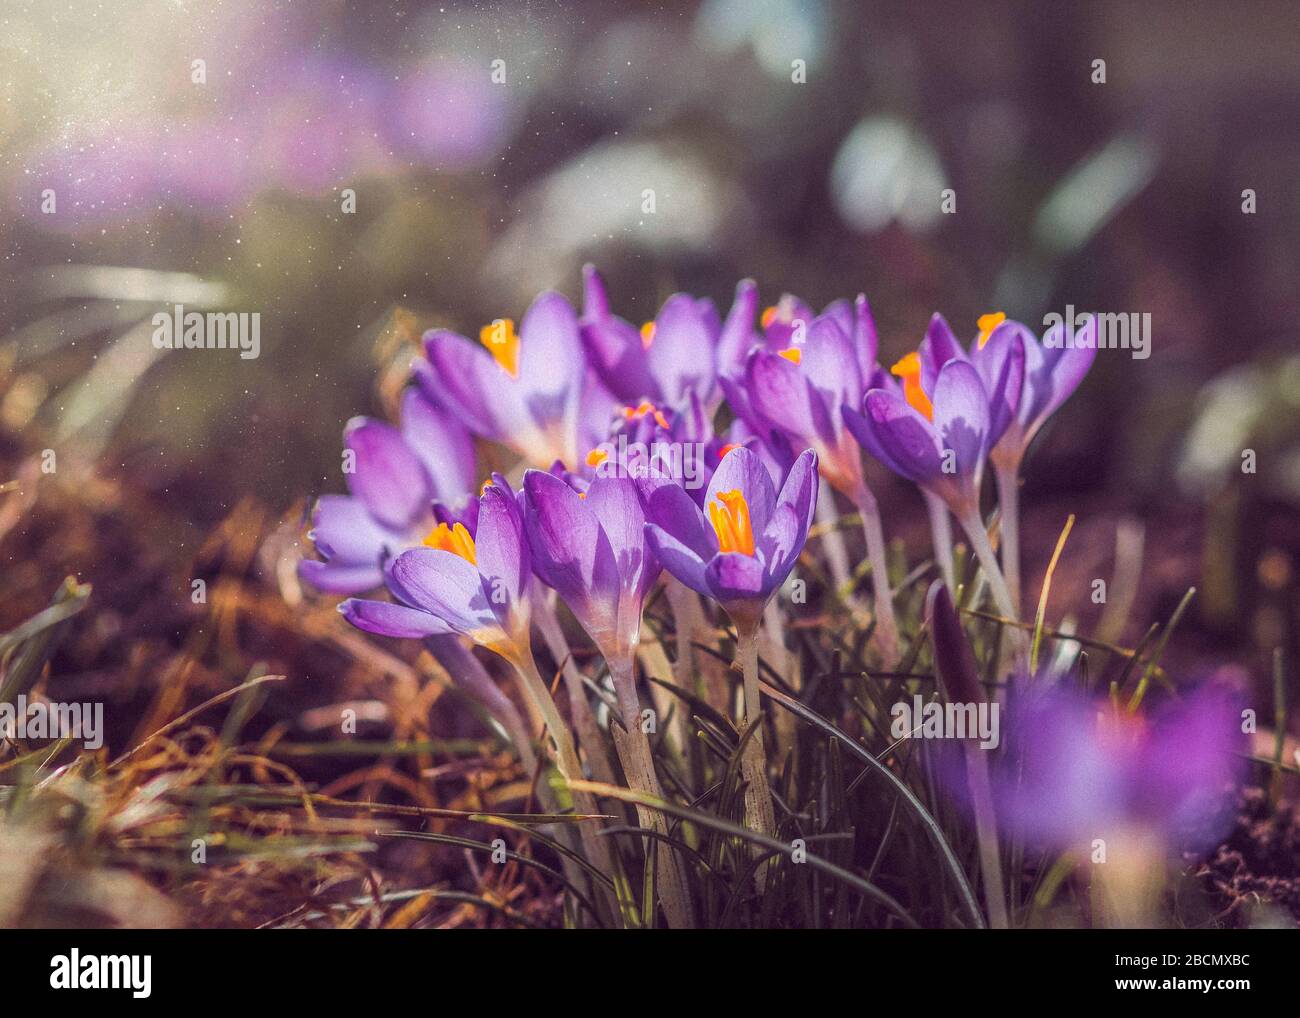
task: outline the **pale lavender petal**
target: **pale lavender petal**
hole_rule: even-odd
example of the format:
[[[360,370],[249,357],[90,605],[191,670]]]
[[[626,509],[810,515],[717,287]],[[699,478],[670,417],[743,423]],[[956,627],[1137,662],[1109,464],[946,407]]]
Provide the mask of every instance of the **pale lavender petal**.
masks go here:
[[[350,423],[345,431],[345,445],[354,455],[354,470],[346,475],[349,488],[364,503],[371,514],[386,527],[404,531],[418,515],[426,511],[430,496],[428,479],[419,460],[396,429],[382,422],[358,418]]]
[[[476,566],[452,552],[429,548],[419,548],[402,553],[392,564],[391,573],[398,586],[398,593],[413,606],[435,615],[457,632],[477,638],[485,631],[499,631],[498,623],[484,590],[480,574]]]
[[[364,631],[374,634],[399,638],[421,638],[446,634],[452,631],[445,623],[428,612],[388,602],[354,599],[348,599],[339,604],[338,609],[351,624]]]
[[[358,497],[335,495],[324,495],[317,500],[312,517],[313,528],[308,535],[322,555],[340,564],[375,566],[386,553],[390,554],[403,547],[404,539],[400,532],[384,527],[370,512],[365,503]]]
[[[766,351],[757,351],[751,357],[746,372],[750,405],[759,416],[789,434],[800,436],[805,441],[827,436],[827,418],[823,399],[814,392],[800,367],[783,357]]]
[[[743,373],[749,353],[757,341],[755,327],[759,299],[757,286],[752,279],[743,279],[737,285],[732,306],[723,324],[717,348],[717,368],[720,376],[738,376]]]
[[[437,499],[458,501],[474,491],[477,478],[477,469],[473,440],[465,426],[453,415],[437,407],[418,388],[407,388],[403,396],[401,411],[401,431],[408,444],[422,463],[432,483],[432,496]]]
[[[567,300],[557,293],[547,292],[537,298],[524,316],[519,331],[519,372],[517,382],[535,421],[546,421],[563,417],[571,399],[575,397],[586,370],[576,314]]]
[[[988,448],[989,418],[988,397],[977,371],[966,360],[951,360],[940,370],[934,392],[934,427],[947,449],[955,454],[957,475],[978,480]]]
[[[688,295],[679,293],[668,298],[656,318],[652,342],[646,352],[647,363],[656,382],[659,397],[673,405],[680,403],[689,391],[696,391],[706,399],[714,385],[714,348],[718,339],[717,331],[710,331],[709,316],[702,313],[698,302]]]
[[[954,359],[966,360],[966,354],[949,325],[941,314],[935,313],[932,317],[926,336],[920,348],[921,368],[921,385],[926,394],[933,394],[939,373],[945,364]]]
[[[305,559],[298,563],[298,573],[303,580],[320,591],[337,594],[356,594],[377,588],[383,584],[383,574],[379,565],[349,565]]]
[[[730,602],[765,600],[773,588],[769,582],[763,562],[758,557],[737,553],[723,553],[714,558],[706,568],[706,579],[712,596],[725,606]]]
[[[942,475],[943,446],[933,425],[907,403],[903,397],[891,390],[877,389],[867,393],[864,403],[864,421],[869,427],[875,442],[885,454],[883,461],[902,475],[919,484],[927,484]]]
[[[491,484],[480,498],[475,540],[477,564],[484,590],[488,593],[490,606],[507,631],[516,632],[516,620],[525,620],[526,599],[531,571],[529,550],[523,531],[523,517],[512,491]]]

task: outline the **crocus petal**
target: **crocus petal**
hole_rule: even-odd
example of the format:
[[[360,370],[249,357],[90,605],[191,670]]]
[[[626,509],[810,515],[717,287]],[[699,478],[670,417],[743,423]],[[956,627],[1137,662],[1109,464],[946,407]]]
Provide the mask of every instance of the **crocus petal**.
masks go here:
[[[631,478],[598,476],[588,487],[585,511],[595,517],[606,536],[613,552],[624,590],[643,592],[653,581],[658,572],[658,565],[646,553],[644,534],[645,517],[636,483]]]
[[[483,642],[489,642],[491,634],[501,631],[484,589],[478,567],[452,552],[430,548],[418,548],[402,553],[392,564],[391,573],[399,588],[400,595],[416,607],[439,617],[453,630]]]
[[[791,505],[779,502],[757,543],[762,558],[766,564],[766,585],[774,590],[782,583],[797,559],[806,539],[807,529]]]
[[[818,495],[819,480],[817,455],[811,450],[804,450],[797,458],[783,484],[776,504],[789,506],[795,513],[805,537],[814,517]]]
[[[710,331],[708,317],[694,298],[680,293],[672,296],[665,302],[655,321],[654,337],[645,355],[660,397],[673,405],[680,403],[689,391],[695,390],[707,398],[713,388],[714,376],[714,348],[717,341],[717,331]]]
[[[840,430],[838,407],[845,403],[856,405],[863,394],[863,384],[857,356],[851,340],[851,333],[844,331],[832,316],[824,315],[814,320],[810,327],[798,368],[822,397],[822,404],[818,433],[828,435],[837,434]]]
[[[586,369],[576,314],[567,300],[557,293],[547,292],[539,296],[526,313],[520,327],[519,375],[517,380],[527,405],[535,420],[541,422],[563,417],[570,399],[575,397]]]
[[[1001,369],[991,383],[984,381],[989,400],[990,412],[989,433],[987,443],[989,448],[996,445],[1011,424],[1015,421],[1019,403],[1022,398],[1025,378],[1025,342],[1014,341],[1009,344],[1006,354],[1001,360]]]
[[[365,502],[358,497],[335,495],[324,495],[317,500],[312,517],[312,529],[309,536],[321,553],[337,565],[361,565],[376,567],[381,558],[403,546],[404,540],[400,532],[384,527],[370,512]]]
[[[432,483],[432,496],[439,499],[457,501],[472,493],[477,479],[477,470],[473,441],[467,429],[452,415],[438,408],[417,388],[408,388],[403,396],[401,411],[401,432],[424,467]]]
[[[694,549],[660,526],[647,522],[645,529],[647,543],[653,550],[662,567],[678,580],[698,593],[708,597],[714,596],[706,574],[706,566],[713,556],[704,558]]]
[[[859,360],[859,369],[864,386],[869,385],[873,372],[877,369],[878,347],[878,335],[874,320],[866,296],[860,294],[855,301],[853,335],[854,344]]]
[[[929,623],[936,669],[940,683],[949,702],[958,704],[979,703],[986,699],[979,681],[971,648],[961,627],[951,595],[942,580],[934,580],[928,592],[926,602],[926,618]]]
[[[349,489],[362,501],[373,516],[384,525],[397,530],[405,530],[417,515],[425,511],[430,497],[428,480],[422,465],[396,428],[378,421],[359,419],[349,423],[345,433],[345,445],[354,455],[354,470],[347,475]]]
[[[659,485],[644,493],[644,511],[647,521],[661,528],[676,541],[684,545],[698,558],[706,561],[718,553],[719,547],[716,535],[705,519],[700,508],[684,488],[676,484],[670,483]]]
[[[864,421],[870,429],[874,441],[886,455],[881,461],[917,484],[928,484],[942,476],[943,446],[933,425],[907,403],[902,396],[891,390],[878,389],[867,392],[864,402]]]
[[[714,558],[706,568],[706,579],[712,596],[725,606],[730,602],[765,601],[772,588],[768,583],[764,565],[759,557],[736,553],[723,553]]]
[[[595,514],[587,510],[578,494],[564,481],[551,474],[531,469],[523,476],[526,501],[525,524],[532,556],[533,571],[542,581],[556,590],[591,634],[612,632],[615,626],[620,586],[617,564],[612,547]]]
[[[584,307],[580,333],[582,342],[593,367],[604,383],[621,401],[629,403],[643,397],[658,398],[655,382],[650,372],[643,343],[639,331],[628,322],[611,314],[602,276],[591,265],[584,268]]]
[[[1098,324],[1095,316],[1090,316],[1086,324],[1075,333],[1069,345],[1054,349],[1047,346],[1045,337],[1043,354],[1049,381],[1049,392],[1033,423],[1037,426],[1058,409],[1080,384],[1095,361]]]
[[[945,446],[955,454],[957,474],[978,481],[986,453],[989,428],[988,397],[977,371],[966,360],[950,360],[940,371],[935,386],[933,402],[935,410],[934,426]]]
[[[864,414],[846,404],[842,407],[841,411],[846,428],[866,452],[890,469],[901,476],[908,476],[907,470],[894,459],[878,440],[873,425]]]
[[[789,434],[798,435],[806,441],[828,437],[828,421],[822,399],[814,392],[800,366],[777,354],[765,351],[756,351],[750,358],[746,371],[750,405],[757,414]]]
[[[401,638],[421,638],[445,634],[452,631],[443,621],[424,611],[388,602],[354,599],[348,599],[339,604],[338,609],[350,623],[363,631],[379,635]]]
[[[383,574],[379,565],[350,565],[306,559],[299,562],[298,567],[299,576],[316,589],[327,593],[342,594],[357,594],[379,587],[383,581]]]
[[[494,484],[488,487],[480,499],[475,543],[478,571],[495,615],[508,632],[516,633],[520,625],[526,625],[526,597],[531,569],[528,545],[524,538],[522,514],[512,492]]]
[[[946,320],[941,314],[935,313],[932,317],[920,350],[922,371],[921,382],[923,390],[928,394],[933,394],[939,373],[946,363],[954,359],[966,360],[966,354]]]
[[[741,491],[747,504],[751,529],[756,535],[764,530],[775,506],[777,493],[767,470],[758,456],[746,447],[740,447],[730,451],[722,460],[709,483],[704,504],[710,506],[719,492]]]
[[[523,417],[523,407],[509,390],[509,377],[483,346],[447,330],[432,330],[423,337],[426,361],[413,364],[417,380],[432,399],[445,406],[473,432],[494,439],[501,433],[499,401],[504,398],[515,404],[507,418]]]
[[[717,367],[719,375],[734,377],[743,373],[748,355],[756,340],[755,327],[759,297],[756,283],[751,279],[740,280],[737,285],[732,306],[723,324],[717,347]]]

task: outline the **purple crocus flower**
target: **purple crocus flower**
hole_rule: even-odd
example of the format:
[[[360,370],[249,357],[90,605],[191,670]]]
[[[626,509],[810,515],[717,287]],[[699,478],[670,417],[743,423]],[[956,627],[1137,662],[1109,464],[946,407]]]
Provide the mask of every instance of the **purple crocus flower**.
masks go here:
[[[412,365],[417,380],[429,397],[458,416],[473,433],[511,447],[532,465],[546,470],[558,459],[571,469],[606,434],[616,402],[586,365],[575,311],[560,294],[546,293],[538,297],[524,317],[518,334],[512,320],[501,319],[482,328],[478,344],[447,330],[431,330],[424,338],[426,358]]]
[[[1142,717],[1115,706],[1107,699],[1098,702],[1066,686],[1022,682],[1003,720],[1007,751],[993,773],[994,798],[1003,821],[1033,843],[1061,849],[1111,837],[1137,827],[1155,832],[1168,847],[1193,850],[1213,844],[1232,822],[1226,793],[1241,777],[1240,751],[1244,750],[1240,704],[1231,687],[1210,681]]]
[[[456,420],[435,406],[413,387],[403,395],[400,428],[369,418],[356,418],[345,429],[345,442],[352,468],[345,476],[352,495],[322,495],[313,510],[313,528],[309,534],[324,561],[305,560],[300,563],[300,576],[318,589],[333,593],[356,594],[382,585],[384,562],[402,550],[419,544],[438,519],[456,519],[470,510],[476,470],[472,438]]]
[[[996,466],[1017,469],[1028,446],[1046,421],[1080,385],[1096,357],[1097,320],[1091,316],[1079,331],[1068,335],[1062,323],[1050,328],[1040,342],[1028,328],[1017,322],[1007,321],[997,326],[985,340],[983,333],[972,343],[969,356],[987,385],[1001,374],[1008,359],[1023,356],[1023,394],[1007,427],[990,448],[990,458]]]
[[[1095,358],[1097,327],[1095,318],[1090,317],[1079,332],[1067,334],[1063,323],[1048,330],[1040,344],[1029,329],[998,312],[979,318],[979,333],[966,353],[944,321],[937,315],[921,351],[919,380],[912,382],[926,392],[947,363],[967,360],[976,368],[990,396],[994,419],[988,443],[988,456],[995,468],[1001,514],[1003,568],[1011,597],[1018,609],[1020,598],[1019,527],[1019,470],[1024,454],[1043,423],[1079,385]],[[1013,384],[1017,377],[1023,379],[1018,390]]]
[[[708,403],[715,387],[716,351],[722,324],[712,302],[681,293],[670,296],[652,321],[645,322],[639,329],[611,313],[603,279],[592,265],[584,267],[584,304],[581,336],[596,372],[615,395],[634,406],[645,400],[676,407],[692,392]]]
[[[865,449],[895,472],[939,496],[960,520],[978,511],[980,484],[988,453],[1009,427],[1019,403],[1025,356],[1012,347],[998,365],[998,373],[986,383],[979,370],[962,355],[949,327],[940,315],[934,316],[921,350],[902,359],[890,370],[902,380],[901,388],[878,375],[878,386],[865,393],[860,414],[850,407],[845,412],[846,424]]]
[[[980,512],[981,479],[989,451],[1008,429],[1019,404],[1024,372],[1024,353],[1012,347],[988,383],[965,357],[943,317],[935,314],[920,351],[905,356],[890,370],[902,380],[901,388],[879,376],[879,386],[866,392],[860,413],[845,407],[846,425],[870,453],[895,472],[917,484],[930,498],[940,500],[960,522],[981,562],[1000,611],[1012,618],[1018,617],[1018,606],[997,564]],[[951,585],[950,568],[945,563],[945,575]],[[939,522],[932,506],[931,521]]]
[[[645,594],[659,574],[659,564],[644,536],[645,515],[637,482],[627,477],[596,476],[582,493],[554,474],[530,469],[524,476],[525,520],[536,576],[559,593],[616,673],[630,664],[639,642],[641,615]],[[620,695],[625,701],[630,691],[620,689]]]
[[[387,583],[399,603],[349,599],[340,604],[339,611],[358,628],[381,635],[397,637],[421,637],[455,632],[517,664],[526,659],[531,667],[528,590],[531,572],[528,545],[523,535],[522,513],[518,502],[511,491],[492,483],[479,499],[476,532],[472,537],[461,524],[449,529],[443,523],[431,538],[435,546],[412,549],[399,554],[388,570]]]
[[[731,403],[746,424],[760,433],[784,436],[795,448],[810,447],[818,454],[821,475],[859,510],[872,571],[878,638],[886,668],[897,660],[898,639],[888,575],[885,539],[878,506],[864,478],[860,447],[845,423],[845,409],[859,406],[875,371],[876,333],[865,296],[859,296],[854,305],[839,301],[820,316],[809,319],[806,307],[789,297],[789,309],[776,308],[763,315],[768,344],[751,350],[742,380],[724,380],[723,387]],[[836,586],[846,587],[849,581],[848,558],[840,534],[832,528],[825,542]],[[834,499],[828,491],[824,496],[828,522],[834,519]],[[790,344],[773,350],[772,342]]]
[[[650,492],[646,501],[646,533],[664,568],[689,588],[720,603],[740,628],[755,629],[766,603],[789,575],[804,545],[815,508],[818,486],[816,453],[806,449],[796,460],[778,494],[763,461],[748,448],[737,447],[726,454],[708,485],[704,512],[679,485],[664,484]]]

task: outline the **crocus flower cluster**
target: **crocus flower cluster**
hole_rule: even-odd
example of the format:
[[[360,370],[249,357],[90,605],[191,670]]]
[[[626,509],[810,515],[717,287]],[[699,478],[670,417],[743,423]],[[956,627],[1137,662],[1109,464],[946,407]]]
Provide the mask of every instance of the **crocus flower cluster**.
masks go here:
[[[345,430],[348,496],[322,496],[311,533],[321,560],[302,562],[302,577],[324,591],[355,595],[386,589],[386,597],[349,597],[339,608],[354,626],[382,636],[422,640],[485,703],[517,743],[528,740],[520,714],[469,650],[482,647],[508,665],[530,723],[547,729],[559,773],[570,782],[607,769],[602,733],[587,698],[599,688],[578,674],[551,606],[558,597],[604,660],[615,697],[606,721],[626,782],[640,795],[664,796],[643,717],[645,688],[637,679],[644,606],[659,582],[667,583],[677,625],[698,636],[702,597],[718,624],[732,623],[744,694],[737,728],[744,734],[761,716],[757,642],[761,621],[802,557],[815,517],[826,525],[822,545],[837,595],[856,616],[851,561],[837,522],[836,495],[860,512],[873,585],[875,645],[880,666],[892,669],[900,654],[883,524],[866,476],[872,461],[917,484],[931,509],[938,561],[948,587],[954,587],[945,528],[949,512],[966,528],[1002,613],[1016,617],[982,520],[981,483],[986,461],[1017,472],[1027,444],[1086,371],[1090,356],[1065,353],[1001,316],[987,316],[968,349],[936,315],[919,349],[886,370],[877,362],[879,339],[866,298],[836,301],[819,314],[789,294],[760,312],[757,286],[743,280],[724,319],[710,301],[678,293],[639,327],[614,313],[600,273],[586,269],[581,315],[562,294],[541,294],[519,323],[505,316],[483,325],[474,339],[443,329],[428,332],[402,404],[400,426],[359,419]],[[770,836],[777,829],[761,731],[749,733],[743,764],[746,824]],[[677,853],[661,855],[659,893],[670,925],[689,925],[692,909]],[[571,721],[560,710],[532,655],[534,625],[565,669]],[[520,468],[478,484],[474,441],[498,443],[517,455]],[[641,822],[667,837],[664,816],[637,803]],[[593,843],[592,856],[617,869],[617,858]],[[649,451],[632,463],[628,447]]]

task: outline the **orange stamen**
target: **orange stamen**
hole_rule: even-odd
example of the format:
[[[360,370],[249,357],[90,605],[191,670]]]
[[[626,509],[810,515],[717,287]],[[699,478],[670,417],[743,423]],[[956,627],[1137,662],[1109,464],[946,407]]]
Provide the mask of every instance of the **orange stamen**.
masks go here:
[[[586,457],[586,464],[592,467],[599,467],[608,457],[607,451],[597,448],[591,450]]]
[[[720,551],[724,553],[739,553],[751,556],[755,554],[754,538],[747,503],[741,491],[737,490],[715,493],[715,501],[709,505],[709,517],[718,539]]]
[[[790,347],[778,352],[780,356],[797,365],[801,364],[802,350],[798,347]]]
[[[732,450],[739,447],[740,443],[728,443],[723,445],[719,451],[718,456],[720,460],[724,458]]]
[[[446,523],[441,523],[424,538],[423,544],[434,549],[448,551],[475,565],[477,564],[475,542],[463,524],[457,523],[450,529]]]
[[[640,333],[642,344],[644,349],[648,349],[652,344],[656,333],[656,323],[653,321],[647,321],[640,327]]]
[[[933,420],[933,407],[920,382],[921,364],[919,353],[912,352],[901,359],[891,367],[891,373],[902,378],[905,398],[910,405],[929,420]]]
[[[998,312],[983,315],[978,318],[977,325],[980,330],[977,343],[977,348],[982,350],[988,341],[993,331],[1007,319],[1005,313]]]
[[[520,337],[516,334],[513,319],[498,319],[480,329],[480,341],[489,351],[498,364],[512,377],[518,377]]]
[[[762,313],[760,317],[761,324],[764,329],[768,328],[778,315],[778,308],[775,306],[768,306]]]

